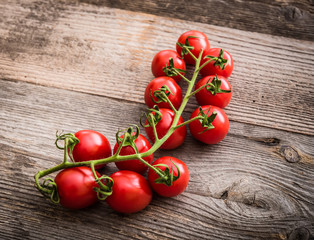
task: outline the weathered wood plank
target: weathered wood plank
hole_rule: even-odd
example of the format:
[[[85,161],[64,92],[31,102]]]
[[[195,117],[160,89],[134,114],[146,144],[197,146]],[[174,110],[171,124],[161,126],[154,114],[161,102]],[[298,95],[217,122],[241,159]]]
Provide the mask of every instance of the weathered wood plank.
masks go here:
[[[14,2],[0,4],[0,11],[4,13],[0,18],[0,78],[22,81],[95,94],[117,99],[123,99],[139,103],[143,102],[143,93],[147,83],[153,78],[150,71],[150,61],[156,52],[163,49],[174,48],[175,42],[180,34],[189,29],[198,29],[208,34],[213,47],[221,46],[227,49],[235,58],[235,70],[230,80],[234,90],[234,95],[227,112],[231,120],[313,135],[314,131],[314,97],[313,93],[314,85],[312,80],[314,76],[314,43],[219,27],[198,23],[172,19],[85,4],[69,5],[63,2],[36,2],[28,0],[21,4]]]
[[[116,1],[104,0],[80,0],[78,1],[93,4],[100,6],[104,6],[152,14],[159,16],[175,18],[208,24],[221,26],[243,30],[264,33],[273,35],[290,37],[298,39],[309,40],[314,40],[314,8],[313,1],[301,0],[279,0],[281,1],[265,0],[260,1],[244,0],[240,1],[236,0],[199,0],[192,3],[181,0],[176,1],[156,0],[150,0],[146,1],[136,0],[131,1],[123,0]]]
[[[33,186],[33,174],[43,168],[48,168],[61,161],[62,153],[53,146],[55,130],[62,130],[74,132],[84,128],[97,130],[105,134],[113,146],[115,131],[120,127],[126,127],[128,123],[138,123],[138,117],[145,108],[144,104],[136,104],[129,102],[54,88],[48,88],[18,81],[10,81],[0,80],[0,173],[0,238],[20,239],[23,237],[33,239],[83,239],[87,236],[94,239],[114,238],[125,239],[284,239],[303,231],[314,237],[314,170],[314,137],[231,121],[230,131],[226,139],[216,146],[205,146],[188,136],[186,141],[179,149],[171,151],[159,151],[156,156],[168,155],[180,158],[186,162],[191,172],[191,181],[185,193],[177,197],[168,199],[155,196],[151,205],[145,210],[137,214],[129,215],[121,215],[114,212],[103,202],[82,211],[69,211],[56,206],[45,200]],[[103,173],[109,174],[117,169],[111,163]],[[183,117],[188,117],[191,112],[187,111]]]

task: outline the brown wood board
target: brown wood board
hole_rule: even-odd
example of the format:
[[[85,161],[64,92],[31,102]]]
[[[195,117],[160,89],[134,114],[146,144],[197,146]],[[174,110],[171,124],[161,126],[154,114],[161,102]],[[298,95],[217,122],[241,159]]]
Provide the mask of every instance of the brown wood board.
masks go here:
[[[313,1],[246,1],[190,1],[188,9],[184,1],[108,1],[104,0],[58,1],[0,1],[0,239],[211,239],[279,239],[283,240],[314,239],[314,81]],[[234,92],[230,105],[226,109],[230,122],[230,129],[226,138],[217,145],[209,146],[194,140],[190,135],[179,149],[155,152],[155,159],[164,155],[174,156],[185,161],[189,168],[191,176],[189,186],[183,194],[173,198],[163,198],[155,195],[151,204],[144,210],[136,214],[126,215],[113,212],[104,201],[81,211],[70,211],[54,205],[35,189],[33,177],[37,171],[54,166],[62,161],[63,153],[54,146],[56,131],[75,132],[82,129],[92,129],[102,132],[114,146],[116,131],[131,124],[139,124],[139,116],[146,110],[143,93],[148,82],[153,79],[150,69],[150,63],[155,53],[164,49],[175,49],[175,43],[180,34],[191,29],[196,29],[208,34],[212,47],[223,47],[231,53],[235,62],[235,69],[230,79]],[[197,104],[194,97],[188,104],[182,118],[187,120]],[[101,173],[110,174],[117,170],[114,164],[110,164]],[[210,13],[214,7],[218,18]],[[186,89],[186,84],[181,82],[182,89]],[[227,14],[221,19],[223,10]]]
[[[4,79],[11,79],[78,91],[137,102],[143,102],[143,95],[147,82],[153,79],[150,69],[151,58],[161,49],[175,49],[175,43],[179,35],[186,30],[196,28],[208,34],[213,47],[223,47],[232,54],[235,64],[235,69],[230,79],[234,92],[232,101],[226,110],[231,120],[248,123],[312,135],[314,134],[314,100],[313,89],[314,67],[313,42],[302,41],[196,23],[108,8],[91,5],[72,6],[59,3],[54,8],[47,4],[39,4],[43,17],[38,17],[31,1],[22,5],[2,5],[5,13],[4,21],[1,22],[1,48],[0,59],[1,69],[0,76]]]
[[[0,234],[3,238],[10,235],[18,239],[23,233],[31,239],[36,237],[48,239],[58,239],[65,235],[67,239],[85,239],[86,235],[97,239],[103,237],[125,239],[129,238],[174,239],[229,239],[253,239],[283,239],[295,229],[305,229],[313,235],[314,206],[313,189],[314,166],[313,137],[236,122],[232,122],[227,138],[216,146],[204,146],[189,136],[184,144],[177,150],[157,152],[155,158],[166,155],[175,156],[185,161],[190,169],[191,177],[188,189],[180,196],[168,199],[155,196],[153,203],[145,210],[135,215],[123,215],[115,213],[103,202],[82,211],[70,211],[54,205],[44,198],[34,187],[33,176],[36,170],[50,167],[62,161],[63,152],[54,147],[54,136],[55,130],[75,131],[81,129],[95,129],[105,134],[113,146],[116,129],[125,126],[129,123],[138,123],[137,114],[145,110],[145,105],[118,101],[108,98],[59,89],[43,87],[27,83],[1,80],[0,104],[2,108],[1,123],[1,183]],[[108,174],[116,171],[114,164],[110,164],[103,173]],[[108,105],[111,109],[108,115]]]

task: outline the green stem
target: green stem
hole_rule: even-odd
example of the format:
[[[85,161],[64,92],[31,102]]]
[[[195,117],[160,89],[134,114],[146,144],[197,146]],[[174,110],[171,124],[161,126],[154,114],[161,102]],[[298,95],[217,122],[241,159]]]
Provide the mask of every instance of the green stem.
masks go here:
[[[172,109],[175,113],[177,112],[176,108],[175,108],[169,98],[166,94],[167,93],[163,93],[164,96]]]
[[[190,80],[188,79],[178,71],[175,69],[174,70],[178,75],[182,77],[182,80],[183,78],[186,82],[190,83]]]
[[[187,51],[192,57],[195,61],[198,61],[198,57],[197,59],[196,57],[187,47],[186,49]]]
[[[185,108],[190,97],[196,80],[200,69],[204,66],[205,63],[200,67],[200,63],[203,55],[203,51],[201,51],[197,59],[188,49],[189,54],[195,59],[196,63],[194,72],[191,81],[182,76],[184,79],[188,80],[188,87],[185,96],[179,109],[175,111],[175,116],[172,124],[168,132],[163,138],[159,139],[157,133],[156,127],[154,123],[152,127],[154,131],[155,137],[155,142],[151,148],[147,151],[142,153],[137,153],[130,155],[121,156],[119,153],[121,149],[123,144],[119,146],[117,153],[110,157],[102,159],[80,162],[69,162],[66,160],[67,148],[67,142],[65,139],[64,159],[63,163],[49,169],[43,170],[36,173],[35,178],[36,185],[39,190],[46,192],[48,192],[48,190],[42,187],[39,182],[39,179],[54,172],[67,168],[83,166],[91,166],[113,162],[123,161],[128,160],[134,159],[138,159],[146,165],[157,173],[159,171],[150,164],[146,162],[143,158],[148,156],[155,152],[171,135],[176,129],[194,120],[198,119],[198,117],[185,122],[177,126],[177,124],[183,111]],[[93,172],[95,177],[96,172]],[[150,117],[150,114],[147,116]],[[207,63],[212,60],[206,62]]]
[[[175,129],[177,129],[194,121],[198,119],[199,119],[203,118],[200,116],[196,116],[198,117],[195,117],[191,119],[184,122],[183,123],[176,126],[175,125]]]
[[[209,63],[212,61],[216,61],[217,59],[218,58],[213,58],[209,60],[204,63],[199,67],[198,71],[199,71]]]
[[[209,82],[207,83],[196,90],[189,95],[188,98],[192,97],[194,95],[206,87],[209,86],[216,87],[211,83]]]

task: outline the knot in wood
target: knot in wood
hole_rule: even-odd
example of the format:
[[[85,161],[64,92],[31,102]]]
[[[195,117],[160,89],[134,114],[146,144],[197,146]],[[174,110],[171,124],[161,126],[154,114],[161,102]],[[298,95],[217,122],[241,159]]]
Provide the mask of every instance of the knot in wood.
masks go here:
[[[292,148],[293,147],[287,146],[281,146],[281,147],[279,151],[279,152],[286,160],[287,161],[291,163],[295,163],[300,161],[300,157],[297,151]]]
[[[308,230],[309,229],[307,229],[303,227],[299,228],[297,228],[292,231],[289,236],[288,240],[309,240],[310,234]]]
[[[301,18],[302,18],[303,14],[301,10],[299,8],[292,6],[288,6],[283,8],[283,13],[286,20],[291,21],[295,21]]]

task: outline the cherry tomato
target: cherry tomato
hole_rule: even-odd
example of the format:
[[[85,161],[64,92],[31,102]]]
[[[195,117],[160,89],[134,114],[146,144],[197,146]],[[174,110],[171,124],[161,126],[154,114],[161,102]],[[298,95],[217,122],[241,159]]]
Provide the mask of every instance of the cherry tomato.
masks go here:
[[[82,130],[75,133],[75,136],[79,139],[79,143],[74,147],[72,154],[75,162],[79,162],[91,160],[95,160],[110,157],[112,153],[110,144],[106,137],[100,133],[96,131],[90,130]],[[95,168],[98,169],[104,166],[106,164],[101,164],[103,165],[96,165]]]
[[[149,170],[148,175],[148,180],[154,191],[158,193],[160,195],[166,197],[173,197],[178,195],[183,192],[186,188],[188,184],[189,180],[189,172],[187,167],[185,163],[178,159],[173,157],[166,156],[158,159],[153,163],[153,166],[159,164],[164,164],[168,166],[169,166],[170,171],[173,170],[173,174],[174,176],[178,176],[178,171],[174,164],[172,163],[175,163],[178,167],[180,171],[180,176],[176,181],[175,180],[171,186],[168,186],[162,183],[155,183],[155,180],[160,177],[151,169]],[[162,166],[156,166],[159,168],[164,171],[166,167]]]
[[[211,92],[205,88],[204,88],[195,94],[196,99],[199,105],[203,106],[204,105],[213,105],[222,108],[226,107],[229,103],[231,99],[232,93],[231,85],[230,84],[226,78],[222,76],[218,76],[215,79],[216,75],[211,75],[203,78],[195,85],[195,90],[196,90],[203,86],[208,82],[210,82],[216,84],[219,80],[221,84],[220,89],[226,91],[230,91],[229,93],[225,92],[217,92],[214,88],[210,88]]]
[[[155,55],[152,62],[151,67],[152,72],[155,77],[166,76],[165,72],[163,70],[164,67],[169,66],[169,58],[173,58],[174,67],[185,71],[186,69],[186,65],[184,61],[181,57],[176,51],[172,50],[162,50]],[[177,75],[178,76],[172,76],[173,79],[177,82],[181,81],[181,76]],[[185,72],[180,74],[185,75]]]
[[[224,64],[224,69],[221,68],[221,66],[215,64],[219,62],[212,61],[202,68],[200,72],[201,72],[202,76],[215,75],[220,75],[227,78],[230,76],[233,70],[233,60],[231,55],[225,50],[223,50],[222,58],[228,61]],[[220,53],[222,49],[220,48],[211,48],[207,50],[203,53],[203,57],[208,56],[219,57]],[[202,58],[201,65],[206,62],[211,60],[207,58]]]
[[[219,142],[224,139],[228,132],[229,128],[229,121],[227,116],[224,111],[220,108],[215,106],[210,105],[206,105],[201,107],[205,114],[209,113],[208,114],[209,117],[213,112],[216,112],[217,114],[212,124],[215,127],[204,132],[203,131],[207,128],[202,126],[200,121],[199,120],[195,120],[190,123],[189,124],[190,131],[193,137],[200,141],[205,143],[208,144],[215,144]],[[200,111],[198,107],[192,114],[190,118],[191,119],[199,115]]]
[[[135,160],[130,160],[118,162],[114,162],[119,170],[128,170],[136,172],[142,174],[146,171],[148,167],[137,159],[133,159]],[[140,154],[147,151],[151,148],[151,144],[149,142],[143,135],[139,134],[140,135],[136,138],[134,142]],[[122,147],[119,155],[131,155],[136,153],[134,149],[130,146],[124,146],[126,147]],[[142,158],[150,164],[152,163],[153,159],[153,154],[149,155],[149,156]],[[117,152],[119,145],[116,143],[113,150],[114,154]]]
[[[193,49],[190,49],[191,53],[198,59],[201,49],[204,51],[210,48],[210,44],[207,37],[204,33],[195,30],[191,30],[184,33],[180,36],[177,42],[182,43],[180,44],[185,44],[187,37],[191,36],[198,37],[196,38],[190,38],[188,39],[189,45],[193,47]],[[187,64],[195,64],[195,60],[194,59],[190,54],[187,54],[183,56],[186,63]],[[177,43],[176,48],[176,49],[179,55],[181,56],[182,48]]]
[[[159,140],[160,139],[167,134],[173,122],[175,114],[172,110],[163,108],[158,109],[162,115],[162,119],[156,124],[156,129]],[[161,145],[160,149],[174,149],[180,146],[184,141],[186,137],[187,131],[186,127],[185,125],[175,130],[169,138]],[[145,130],[150,140],[151,140],[154,144],[155,140],[154,132],[152,127],[145,127]],[[183,118],[181,117],[180,117],[177,125],[178,125],[184,122]],[[148,122],[147,119],[145,125],[149,123]]]
[[[147,86],[145,92],[145,102],[147,106],[151,108],[155,105],[157,105],[161,108],[167,108],[171,109],[171,107],[168,102],[165,102],[155,103],[152,101],[151,97],[157,102],[158,100],[159,99],[154,96],[154,92],[160,90],[161,87],[166,86],[168,87],[171,92],[172,93],[167,96],[175,108],[178,109],[180,106],[182,102],[182,91],[178,84],[170,77],[164,76],[163,77],[159,77],[152,80]],[[166,91],[167,94],[170,91]]]
[[[55,178],[55,182],[57,185],[57,189],[60,199],[60,203],[63,207],[71,209],[79,209],[87,207],[93,204],[98,201],[97,194],[94,190],[95,187],[99,187],[95,180],[92,170],[88,167],[83,166],[81,167],[67,168],[58,173]],[[96,171],[97,176],[100,177],[101,175]]]
[[[134,213],[139,211],[143,209],[151,202],[152,196],[152,191],[147,180],[141,175],[135,172],[130,171],[126,170],[122,170],[114,173],[110,176],[114,182],[112,195],[106,198],[106,202],[108,203],[110,207],[116,211],[123,213]]]

